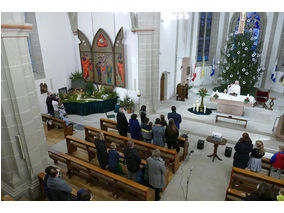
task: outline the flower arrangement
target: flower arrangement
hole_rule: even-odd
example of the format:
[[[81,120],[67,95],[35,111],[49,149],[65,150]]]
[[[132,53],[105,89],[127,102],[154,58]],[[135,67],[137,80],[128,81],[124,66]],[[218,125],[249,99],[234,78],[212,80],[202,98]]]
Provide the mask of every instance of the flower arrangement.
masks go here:
[[[201,88],[201,90],[200,88],[197,94],[201,96],[202,97],[208,96],[210,94],[206,93],[209,91],[205,88]]]
[[[248,97],[245,99],[244,98],[244,103],[249,103],[249,101],[250,101]]]
[[[213,97],[216,99],[220,98],[219,97],[217,93],[215,93]]]

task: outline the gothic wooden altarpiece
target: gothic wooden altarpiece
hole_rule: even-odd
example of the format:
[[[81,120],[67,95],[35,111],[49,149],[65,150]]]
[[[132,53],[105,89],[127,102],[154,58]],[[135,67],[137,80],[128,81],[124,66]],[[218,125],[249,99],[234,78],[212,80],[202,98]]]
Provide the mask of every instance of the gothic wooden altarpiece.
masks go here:
[[[78,35],[81,42],[79,46],[80,50],[81,63],[82,67],[82,75],[86,81],[91,81],[98,84],[105,85],[115,86],[120,87],[125,87],[126,85],[125,79],[124,46],[122,42],[123,38],[123,28],[120,29],[116,37],[115,42],[113,47],[112,43],[109,37],[105,31],[100,28],[95,35],[91,46],[86,37],[79,29],[78,31]]]

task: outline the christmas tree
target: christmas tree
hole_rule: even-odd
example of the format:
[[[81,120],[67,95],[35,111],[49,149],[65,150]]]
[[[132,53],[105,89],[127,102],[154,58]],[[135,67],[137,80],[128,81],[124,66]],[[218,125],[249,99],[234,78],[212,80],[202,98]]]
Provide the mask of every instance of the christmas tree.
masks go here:
[[[235,80],[238,80],[241,87],[241,94],[245,95],[249,92],[252,96],[251,92],[258,80],[263,70],[260,66],[261,56],[260,48],[261,46],[256,37],[253,29],[249,25],[245,27],[244,33],[236,34],[231,34],[223,51],[221,56],[220,69],[220,76],[222,77],[223,83],[227,85],[235,82]]]

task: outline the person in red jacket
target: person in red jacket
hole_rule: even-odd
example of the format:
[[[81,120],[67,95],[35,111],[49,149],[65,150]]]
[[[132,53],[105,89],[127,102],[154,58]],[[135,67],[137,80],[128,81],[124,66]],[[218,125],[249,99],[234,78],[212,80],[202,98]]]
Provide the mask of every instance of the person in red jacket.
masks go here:
[[[279,148],[279,152],[275,153],[271,158],[270,161],[272,165],[270,174],[271,174],[272,177],[280,179],[281,175],[281,173],[284,169],[284,146],[282,145],[280,145]]]

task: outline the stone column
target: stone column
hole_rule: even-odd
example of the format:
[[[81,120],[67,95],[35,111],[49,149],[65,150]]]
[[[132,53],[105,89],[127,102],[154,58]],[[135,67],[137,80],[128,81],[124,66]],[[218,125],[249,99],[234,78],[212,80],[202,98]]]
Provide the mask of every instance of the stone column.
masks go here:
[[[34,200],[38,197],[40,192],[39,185],[37,178],[37,174],[43,171],[48,164],[48,158],[46,141],[40,113],[36,90],[35,84],[28,47],[28,40],[27,42],[28,33],[32,26],[24,22],[24,13],[1,13],[2,22],[1,39],[1,96],[1,122],[2,120],[1,130],[1,194],[8,194],[16,199],[24,197],[30,200]]]
[[[147,112],[155,111],[155,108],[160,104],[159,97],[160,79],[159,72],[159,60],[160,38],[160,13],[156,12],[142,12],[137,14],[137,28],[145,31],[137,31],[138,39],[138,77],[139,81],[138,83],[139,89],[141,93],[140,101],[140,105],[147,105]],[[147,31],[145,30],[153,29],[155,31]]]

